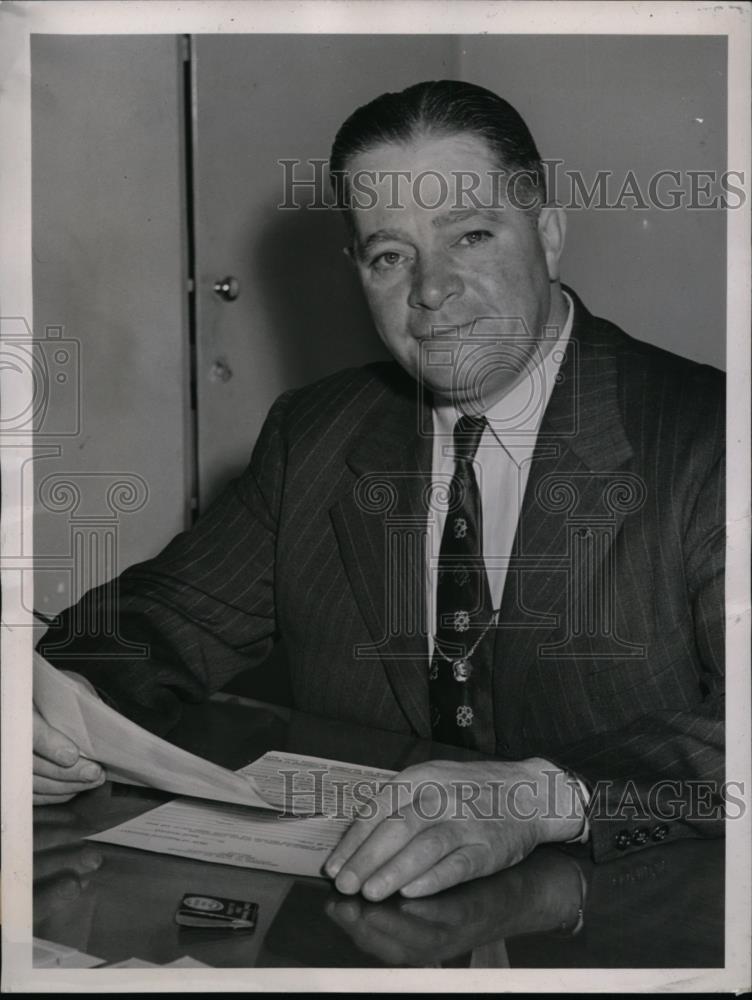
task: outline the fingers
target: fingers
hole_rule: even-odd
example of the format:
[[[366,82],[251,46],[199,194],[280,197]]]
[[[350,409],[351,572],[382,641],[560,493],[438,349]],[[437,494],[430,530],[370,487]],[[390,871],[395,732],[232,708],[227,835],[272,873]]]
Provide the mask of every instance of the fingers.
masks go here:
[[[80,757],[75,764],[70,767],[64,767],[51,763],[34,753],[33,766],[34,776],[58,782],[82,784],[88,787],[101,781],[104,775],[102,767],[97,763],[86,758]],[[60,789],[61,793],[66,789]]]
[[[325,864],[325,872],[334,879],[348,860],[380,825],[386,819],[397,815],[412,800],[412,788],[409,778],[395,782],[391,782],[380,792],[371,799],[363,810],[364,815],[355,819]],[[402,775],[408,775],[406,770]]]
[[[411,898],[430,895],[488,873],[489,869],[489,851],[485,844],[467,844],[444,857],[434,866],[411,881],[402,884],[400,888],[402,895]]]
[[[326,862],[324,867],[327,874],[332,878],[336,878],[346,862],[358,849],[370,835],[375,826],[372,822],[356,819],[347,830],[337,846]]]
[[[33,765],[34,769],[33,782],[33,802],[34,806],[61,804],[68,801],[81,792],[88,791],[101,785],[105,779],[104,770],[97,764],[82,758],[72,767],[65,768],[52,764],[35,754]]]
[[[42,793],[33,792],[33,806],[55,806],[64,804],[72,800],[76,796],[77,792],[72,792],[65,794],[54,795]]]
[[[493,788],[499,781],[499,766],[491,762],[463,765],[438,761],[408,769],[383,789],[371,804],[370,815],[356,820],[347,831],[325,865],[325,872],[335,879],[336,888],[347,896],[361,891],[368,900],[379,901],[398,891],[408,898],[417,898],[433,894],[517,863],[536,845],[528,826],[510,819],[505,824],[494,809]],[[460,807],[470,802],[479,806],[466,813]],[[395,788],[401,801],[395,808]],[[470,800],[466,794],[468,789],[473,793]]]
[[[104,770],[96,763],[81,757],[79,749],[74,742],[58,731],[49,726],[35,708],[33,715],[33,742],[34,746],[33,769],[33,802],[34,806],[60,804],[70,801],[76,794],[100,786],[105,780]]]
[[[462,832],[459,828],[448,823],[435,825],[413,835],[409,822],[386,820],[348,861],[336,881],[337,888],[344,893],[361,891],[367,899],[377,901],[385,898],[430,870],[438,862],[457,847]]]
[[[379,901],[426,875],[444,858],[451,854],[472,836],[467,823],[459,817],[447,822],[435,822],[442,813],[446,815],[447,792],[437,781],[434,771],[425,767],[405,770],[398,780],[385,787],[373,802],[370,817],[358,819],[353,823],[325,865],[326,873],[335,878],[336,889],[348,895],[361,891],[368,900]],[[488,852],[476,849],[471,855],[461,855],[451,863],[451,871],[445,867],[440,878],[419,883],[414,895],[424,895],[481,873],[475,870],[482,856],[484,863]],[[396,788],[399,805],[394,806]],[[429,888],[433,880],[437,888]]]
[[[98,776],[93,780],[83,781],[77,781],[65,779],[61,780],[35,774],[33,780],[33,802],[34,806],[61,804],[73,798],[78,794],[100,786],[105,780],[104,772],[99,767]]]
[[[400,853],[411,840],[415,832],[414,824],[407,819],[387,818],[368,835],[350,855],[338,874],[335,884],[340,891],[346,894],[358,892],[367,880],[391,858]],[[378,898],[371,893],[377,892],[377,886],[375,881],[370,887],[368,898]]]

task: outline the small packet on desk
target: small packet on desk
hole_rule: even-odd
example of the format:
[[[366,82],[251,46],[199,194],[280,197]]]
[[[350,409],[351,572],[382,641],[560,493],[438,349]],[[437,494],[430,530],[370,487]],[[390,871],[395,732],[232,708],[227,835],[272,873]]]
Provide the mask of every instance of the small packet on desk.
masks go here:
[[[188,893],[184,895],[175,916],[176,922],[183,926],[209,928],[222,928],[250,930],[255,928],[258,909],[257,903],[199,894]]]

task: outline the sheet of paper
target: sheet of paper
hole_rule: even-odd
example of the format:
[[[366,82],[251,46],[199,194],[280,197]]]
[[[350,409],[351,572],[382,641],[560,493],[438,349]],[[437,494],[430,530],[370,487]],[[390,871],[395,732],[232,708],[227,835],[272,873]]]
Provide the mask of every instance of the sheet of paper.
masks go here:
[[[34,702],[46,721],[74,741],[84,755],[102,764],[109,780],[148,786],[182,795],[267,809],[276,807],[259,794],[251,777],[221,767],[178,748],[130,721],[34,652]]]
[[[319,813],[328,816],[336,816],[345,813],[350,816],[359,803],[369,797],[382,785],[394,776],[397,772],[323,758],[280,751],[269,751],[242,769],[242,773],[250,777],[262,798],[288,811],[300,814]]]
[[[153,968],[160,967],[155,963],[150,962],[134,957],[112,964],[106,967],[111,969],[122,968]]]
[[[204,963],[187,956],[183,957],[161,965],[134,957],[106,966],[106,968],[156,968],[160,967],[169,968],[207,968],[211,967]]]
[[[305,799],[326,814],[302,818],[258,813],[221,804],[179,800],[165,804],[88,839],[204,861],[305,876],[321,876],[322,865],[351,822],[353,809],[372,791],[394,776],[395,772],[279,752],[271,752],[242,770],[255,778],[261,790],[272,798],[303,795]],[[312,793],[305,795],[306,786]],[[298,775],[294,783],[291,774]]]
[[[210,968],[207,964],[199,961],[189,956],[184,956],[171,962],[165,963],[164,967],[173,968]]]
[[[33,956],[32,963],[34,968],[90,968],[102,965],[106,960],[92,956],[58,943],[35,937],[32,942],[33,948]]]

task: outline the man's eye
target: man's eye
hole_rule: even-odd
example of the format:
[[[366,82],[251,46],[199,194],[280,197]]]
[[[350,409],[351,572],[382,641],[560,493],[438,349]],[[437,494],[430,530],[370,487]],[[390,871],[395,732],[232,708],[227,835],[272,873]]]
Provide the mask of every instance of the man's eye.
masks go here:
[[[396,251],[386,251],[373,259],[370,266],[378,270],[386,270],[396,267],[403,259],[403,255]]]
[[[491,232],[483,230],[474,231],[464,234],[457,242],[466,246],[472,246],[477,245],[493,237]]]

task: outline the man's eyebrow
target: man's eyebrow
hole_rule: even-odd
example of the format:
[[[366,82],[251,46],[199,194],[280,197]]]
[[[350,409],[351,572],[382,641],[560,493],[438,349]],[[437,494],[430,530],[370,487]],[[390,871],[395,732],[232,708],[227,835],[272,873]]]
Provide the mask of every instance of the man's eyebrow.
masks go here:
[[[358,251],[362,256],[373,246],[380,243],[389,241],[410,242],[409,238],[406,232],[398,229],[379,229],[370,234],[364,241],[358,241]]]
[[[481,218],[491,222],[499,222],[498,210],[480,209],[473,207],[464,209],[452,209],[442,215],[435,217],[432,221],[433,227],[443,227],[474,218]],[[370,234],[364,241],[358,243],[358,251],[360,255],[365,255],[371,247],[377,244],[390,241],[405,242],[410,242],[410,237],[405,231],[398,229],[379,229]]]

